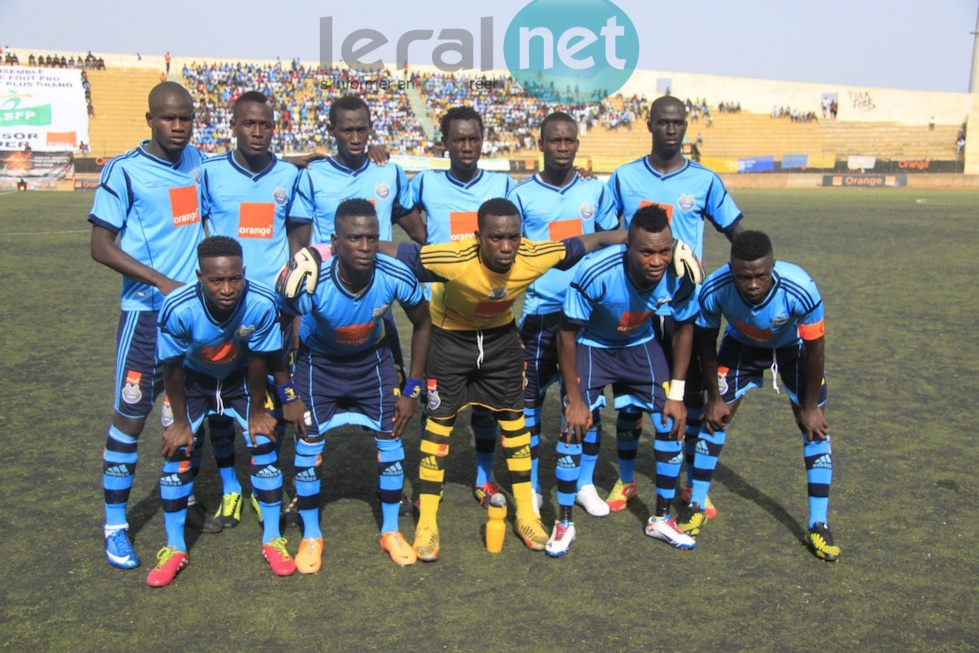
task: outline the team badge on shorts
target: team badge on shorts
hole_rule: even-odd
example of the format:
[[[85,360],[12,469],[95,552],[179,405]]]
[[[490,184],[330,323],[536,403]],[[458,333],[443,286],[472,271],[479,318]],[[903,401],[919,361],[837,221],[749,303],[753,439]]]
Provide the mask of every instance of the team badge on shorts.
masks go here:
[[[273,193],[274,202],[278,205],[285,205],[288,199],[288,196],[285,190],[281,188],[276,187]]]
[[[240,340],[248,340],[253,333],[257,329],[253,326],[241,325],[235,332],[235,337]]]
[[[167,398],[165,395],[161,413],[161,422],[164,430],[172,425],[174,420],[173,411],[168,396]]]
[[[594,204],[588,202],[584,202],[579,209],[579,215],[582,220],[589,220],[594,216],[595,212],[595,208]]]
[[[681,194],[678,200],[678,205],[683,211],[688,212],[692,210],[696,206],[696,202],[694,197],[690,194]]]
[[[725,375],[718,375],[718,389],[720,394],[723,395],[727,393],[729,389],[728,383]]]
[[[434,411],[442,404],[437,389],[437,381],[434,379],[429,379],[427,383],[427,396],[428,394],[427,406],[430,411]]]
[[[142,374],[134,371],[127,371],[124,388],[122,390],[122,397],[125,402],[131,404],[137,404],[142,398],[142,393],[139,385]]]
[[[375,193],[379,199],[384,200],[389,196],[390,192],[390,187],[384,182],[380,182],[375,185]]]

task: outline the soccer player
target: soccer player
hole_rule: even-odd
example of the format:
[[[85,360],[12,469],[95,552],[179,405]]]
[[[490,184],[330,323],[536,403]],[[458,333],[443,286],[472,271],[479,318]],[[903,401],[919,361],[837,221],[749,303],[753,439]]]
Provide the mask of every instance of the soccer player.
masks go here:
[[[419,516],[413,546],[419,560],[436,561],[440,554],[437,514],[451,435],[457,413],[469,404],[480,405],[495,413],[500,426],[502,446],[517,507],[516,529],[527,547],[542,551],[549,537],[535,508],[530,479],[530,436],[523,417],[523,361],[522,348],[511,307],[533,282],[553,267],[564,268],[574,265],[586,252],[623,242],[624,232],[602,232],[554,241],[534,242],[523,238],[518,208],[508,200],[496,197],[480,205],[474,238],[423,247],[409,244],[382,243],[381,251],[396,253],[422,281],[442,282],[432,287],[432,343],[427,364],[428,418],[421,443]]]
[[[297,442],[295,459],[296,485],[304,536],[295,560],[300,573],[315,573],[321,566],[323,539],[318,511],[322,457],[326,432],[343,425],[358,425],[375,432],[382,522],[380,544],[396,564],[404,566],[417,562],[415,554],[402,535],[398,523],[404,478],[404,450],[401,437],[420,394],[431,329],[429,310],[419,283],[404,264],[378,253],[380,225],[373,203],[363,199],[351,199],[338,204],[331,240],[334,257],[321,263],[318,282],[285,303],[285,310],[302,316],[295,377],[299,392],[311,409],[308,434]],[[401,304],[413,326],[410,373],[402,394],[399,390],[399,381],[383,318],[395,300]]]
[[[202,157],[196,148],[188,146],[193,132],[194,108],[190,94],[178,83],[164,82],[154,87],[149,94],[146,118],[152,137],[127,153],[115,158],[105,166],[89,217],[92,226],[91,249],[92,258],[122,275],[121,314],[118,330],[114,414],[103,454],[103,483],[106,518],[104,529],[106,556],[110,564],[126,570],[139,566],[139,558],[129,538],[126,510],[137,461],[137,443],[155,399],[163,391],[162,368],[156,357],[157,317],[165,296],[195,278],[194,248],[204,237],[201,221],[198,181]],[[199,520],[212,519],[197,503],[191,510]]]
[[[234,104],[231,123],[238,147],[231,152],[205,161],[202,167],[201,193],[203,217],[209,233],[235,238],[241,243],[248,279],[274,287],[279,271],[293,253],[309,244],[312,218],[295,216],[292,208],[300,169],[269,151],[275,125],[272,105],[263,93],[248,90]],[[214,455],[223,486],[222,504],[215,515],[224,527],[233,527],[241,520],[242,488],[235,472],[234,422],[226,416],[212,415],[208,420]],[[288,322],[282,333],[285,353],[291,351],[293,335]],[[277,441],[285,434],[280,423]],[[252,503],[259,515],[258,503],[254,495]]]
[[[668,509],[675,495],[682,459],[682,443],[686,413],[683,403],[683,386],[693,340],[693,322],[697,313],[696,286],[686,277],[677,277],[671,265],[674,240],[665,210],[655,205],[639,208],[630,222],[627,244],[587,257],[579,267],[566,297],[558,331],[558,356],[566,397],[564,435],[558,439],[557,479],[560,513],[545,551],[554,558],[565,554],[577,535],[572,516],[583,441],[591,429],[597,413],[605,404],[604,387],[611,385],[616,409],[649,413],[655,431],[656,507],[646,526],[645,533],[681,549],[694,549],[696,540],[680,531]],[[659,337],[653,327],[652,316],[665,305],[677,324],[673,335],[672,364],[668,364]]]
[[[614,171],[608,182],[618,210],[623,216],[627,227],[638,208],[655,203],[665,208],[675,238],[689,246],[698,259],[702,260],[704,226],[708,222],[730,240],[744,229],[741,223],[743,216],[717,174],[683,157],[682,146],[687,126],[685,104],[675,97],[665,96],[654,101],[650,108],[647,127],[652,137],[652,146],[649,154]],[[682,495],[689,498],[694,450],[703,412],[703,380],[695,351],[689,367],[684,401],[688,409],[686,449],[687,481]],[[634,457],[641,429],[639,415],[625,410],[619,413],[617,428],[621,482],[624,486],[622,494],[628,499],[636,495],[636,487],[630,472],[630,456]],[[667,308],[660,307],[657,328],[666,335],[662,344],[668,349],[671,343],[672,323]],[[712,518],[717,512],[707,499],[707,512]]]
[[[746,231],[736,236],[732,244],[730,262],[712,273],[702,286],[696,338],[706,379],[718,379],[716,383],[707,383],[708,398],[693,464],[692,497],[678,526],[693,536],[699,534],[707,519],[702,508],[729,426],[746,392],[762,386],[764,369],[771,368],[786,387],[795,419],[801,433],[808,486],[809,528],[804,539],[817,557],[833,562],[840,556],[840,547],[834,544],[827,517],[833,465],[828,424],[824,412],[827,390],[824,374],[824,307],[815,283],[805,271],[793,264],[775,260],[771,240],[762,232]],[[722,315],[728,324],[719,352],[715,349]]]
[[[515,184],[506,173],[479,170],[478,163],[481,153],[484,126],[481,115],[469,105],[449,109],[443,116],[440,125],[443,144],[449,156],[450,168],[446,171],[426,170],[417,174],[409,183],[410,197],[409,204],[425,210],[427,235],[425,244],[434,245],[472,237],[476,229],[477,210],[484,201],[496,197],[504,197]],[[500,490],[493,476],[493,465],[498,429],[495,415],[482,407],[473,405],[471,411],[471,427],[474,434],[477,466],[473,495],[485,508]],[[425,284],[426,297],[430,297],[430,286]]]
[[[605,184],[595,179],[581,179],[573,165],[579,144],[577,123],[566,112],[554,112],[545,117],[540,126],[539,148],[543,154],[543,170],[519,184],[506,196],[520,210],[524,237],[533,240],[555,240],[617,228],[619,221],[612,196]],[[520,321],[520,334],[524,347],[526,382],[524,393],[524,417],[531,436],[532,471],[531,480],[536,499],[540,498],[540,486],[537,472],[541,429],[541,412],[548,386],[558,380],[556,332],[567,288],[574,277],[575,266],[568,269],[552,269],[531,285],[527,292]],[[606,516],[610,506],[599,497],[592,481],[601,427],[597,420],[584,440],[590,463],[581,474],[577,500],[593,516]],[[612,503],[620,482],[609,499]]]
[[[147,583],[154,587],[167,586],[189,562],[184,534],[188,498],[193,489],[203,437],[199,427],[207,414],[230,415],[240,424],[251,456],[251,482],[265,516],[262,553],[275,575],[287,576],[295,572],[296,566],[278,529],[282,484],[275,444],[276,419],[264,408],[268,371],[274,371],[278,390],[283,399],[285,416],[301,431],[305,409],[282,363],[282,345],[276,296],[269,287],[245,279],[241,245],[234,238],[215,236],[204,239],[197,248],[199,262],[198,283],[180,288],[166,297],[160,315],[157,355],[164,368],[163,380],[173,413],[173,423],[164,431],[162,451],[165,458],[160,483],[168,545],[159,551],[157,566],[148,574]]]

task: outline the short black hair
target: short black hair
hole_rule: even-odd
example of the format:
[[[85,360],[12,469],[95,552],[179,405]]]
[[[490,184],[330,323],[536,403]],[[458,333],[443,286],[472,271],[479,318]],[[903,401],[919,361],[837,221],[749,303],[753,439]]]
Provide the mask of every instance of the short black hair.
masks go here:
[[[371,115],[369,106],[361,96],[357,95],[344,95],[331,103],[328,116],[328,120],[331,125],[335,125],[336,119],[336,112],[341,110],[350,111],[355,111],[362,110],[366,111],[369,123],[371,120]]]
[[[773,254],[773,250],[772,243],[768,235],[760,231],[748,230],[740,233],[733,239],[731,249],[731,260],[755,261]]]
[[[544,138],[544,132],[547,125],[552,122],[568,122],[574,125],[577,130],[577,124],[573,117],[567,113],[562,111],[555,111],[546,116],[540,125],[540,137],[542,142]]]
[[[477,226],[481,231],[484,227],[486,218],[490,216],[511,216],[515,215],[520,217],[520,213],[515,204],[507,199],[501,198],[493,198],[484,202],[479,208],[477,214]]]
[[[628,229],[630,241],[635,231],[642,230],[651,233],[659,233],[670,227],[668,215],[666,211],[662,206],[655,204],[652,204],[641,207],[633,215]]]
[[[233,106],[232,119],[237,120],[238,116],[238,108],[249,102],[260,103],[258,104],[269,105],[269,100],[267,96],[261,92],[252,90],[244,93],[236,100]]]
[[[649,109],[648,120],[653,121],[653,115],[669,105],[674,105],[683,110],[684,119],[686,116],[686,107],[684,103],[675,96],[663,96],[658,98],[651,104]]]
[[[461,106],[451,108],[443,115],[440,121],[440,129],[443,142],[447,139],[452,120],[465,121],[474,120],[478,122],[481,137],[484,131],[484,124],[481,115],[474,109],[470,106]]]
[[[197,251],[198,259],[226,257],[235,257],[242,258],[242,248],[240,244],[236,239],[225,236],[210,236],[201,241],[197,247]]]
[[[377,214],[375,206],[370,201],[360,198],[353,198],[341,201],[335,212],[334,219],[335,231],[338,224],[342,221],[345,223],[347,218],[364,216],[377,218]]]

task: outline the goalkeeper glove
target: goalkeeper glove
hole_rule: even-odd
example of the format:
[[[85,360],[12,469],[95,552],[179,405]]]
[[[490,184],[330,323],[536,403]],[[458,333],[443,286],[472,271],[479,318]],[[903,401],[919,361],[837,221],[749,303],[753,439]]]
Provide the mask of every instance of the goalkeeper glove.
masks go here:
[[[276,291],[288,300],[296,299],[305,280],[305,291],[311,295],[317,286],[320,268],[322,263],[332,257],[332,249],[327,245],[312,245],[299,250],[280,271],[276,284]]]
[[[678,277],[687,277],[694,285],[701,284],[704,280],[705,274],[701,263],[695,254],[686,243],[678,239],[674,239],[672,254],[672,263],[674,271]]]

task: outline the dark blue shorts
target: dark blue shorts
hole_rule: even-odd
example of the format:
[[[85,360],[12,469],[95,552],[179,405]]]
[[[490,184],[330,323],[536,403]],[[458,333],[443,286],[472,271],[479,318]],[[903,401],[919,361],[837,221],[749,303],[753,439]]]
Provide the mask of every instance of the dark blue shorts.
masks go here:
[[[654,315],[652,319],[657,340],[661,343],[664,355],[671,370],[673,365],[672,340],[676,325],[674,318],[670,316]],[[696,346],[693,346],[685,382],[685,396],[701,396],[705,388],[699,353]]]
[[[158,313],[154,311],[123,311],[120,317],[117,339],[117,350],[114,407],[119,414],[131,418],[145,418],[151,411],[157,396],[164,391],[162,376],[162,365],[158,362],[156,354]]]
[[[620,410],[627,407],[634,407],[645,412],[661,412],[666,398],[665,384],[669,382],[669,370],[661,346],[654,338],[642,344],[623,348],[600,348],[577,343],[577,371],[584,400],[592,410],[606,406],[606,401],[603,392],[605,387],[611,385],[615,409]]]
[[[237,421],[247,442],[248,417],[250,412],[250,396],[248,391],[246,370],[235,372],[225,379],[221,379],[186,368],[183,369],[188,422],[195,433],[206,416],[224,415]],[[164,427],[169,426],[168,421],[164,417]]]
[[[561,314],[554,313],[545,315],[527,315],[520,326],[520,336],[524,346],[523,354],[525,363],[526,385],[524,389],[524,400],[529,403],[538,404],[542,401],[546,389],[553,383],[560,381],[557,352],[557,329]]]
[[[805,391],[806,354],[804,342],[791,346],[776,349],[752,346],[728,336],[723,339],[718,355],[718,387],[724,401],[730,403],[740,398],[751,389],[762,387],[764,370],[769,369],[780,378],[795,405],[802,405],[799,398]],[[826,380],[824,376],[819,395],[818,402],[820,406],[826,402],[828,395]],[[773,377],[773,384],[778,391],[777,384]]]
[[[396,368],[391,350],[382,345],[352,356],[340,357],[313,351],[302,344],[297,355],[294,381],[301,397],[309,409],[313,421],[309,433],[321,435],[334,428],[345,425],[358,425],[377,432],[389,433],[392,428],[395,405],[400,393]]]

